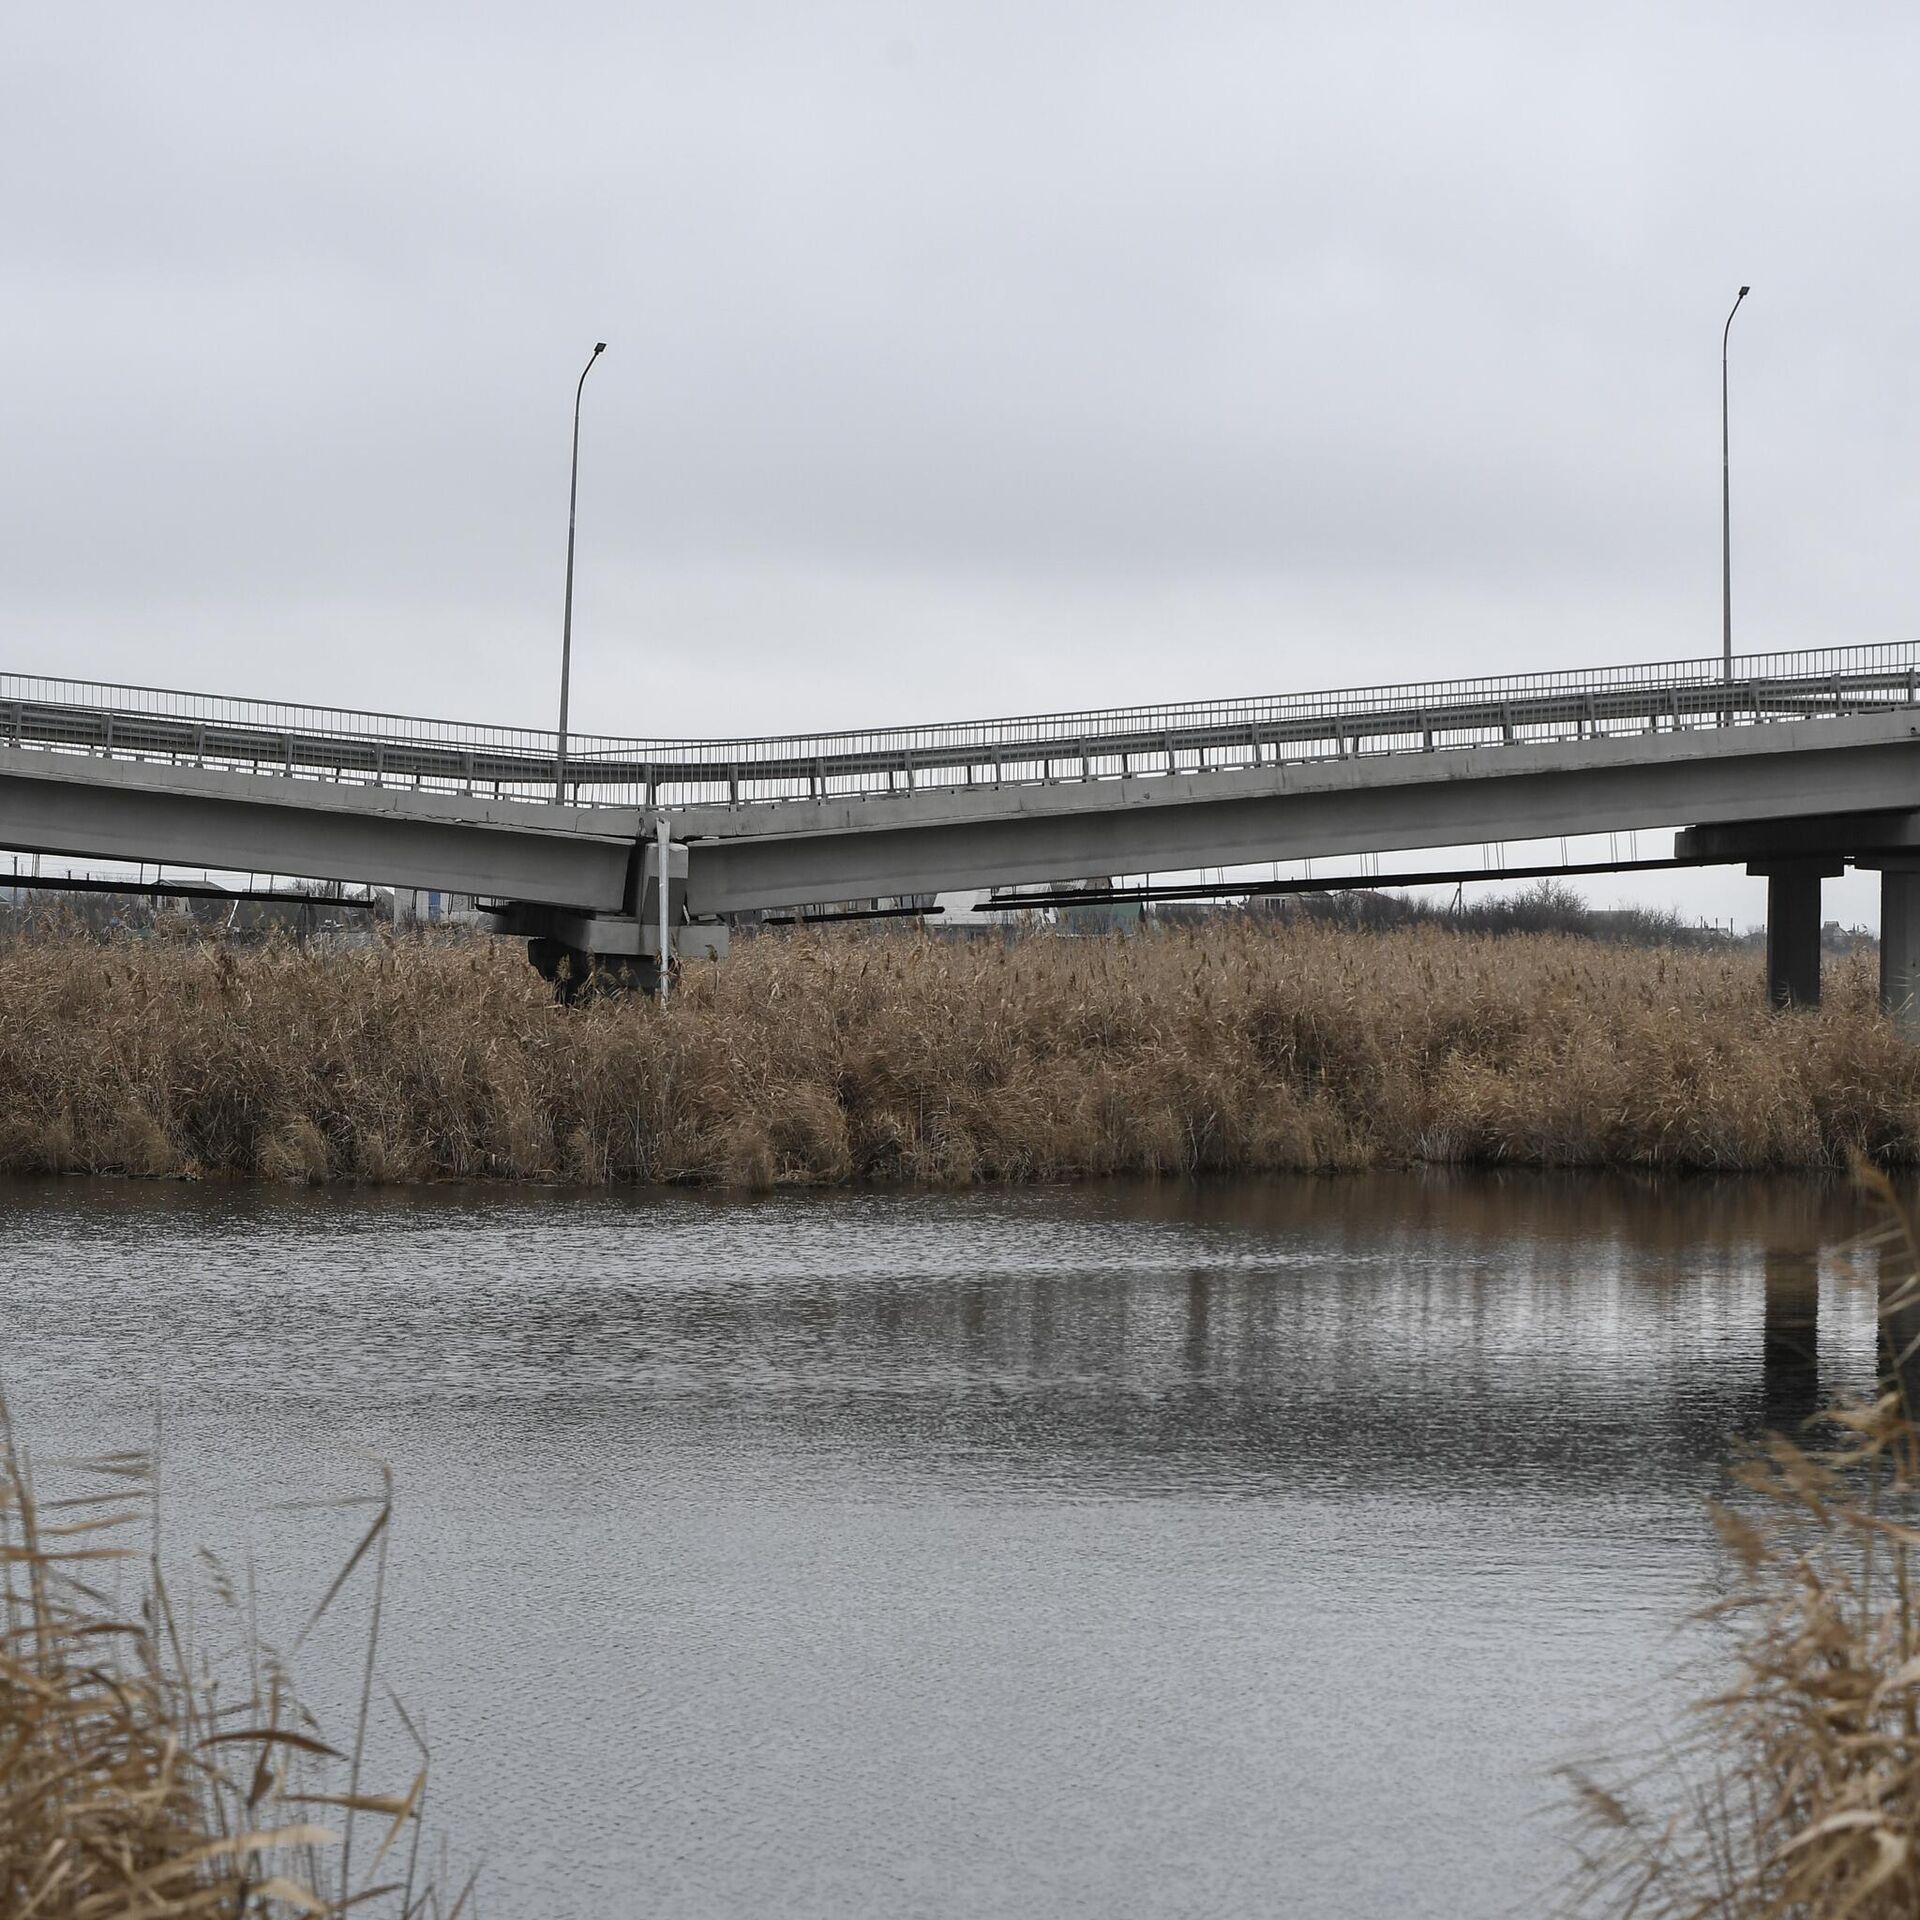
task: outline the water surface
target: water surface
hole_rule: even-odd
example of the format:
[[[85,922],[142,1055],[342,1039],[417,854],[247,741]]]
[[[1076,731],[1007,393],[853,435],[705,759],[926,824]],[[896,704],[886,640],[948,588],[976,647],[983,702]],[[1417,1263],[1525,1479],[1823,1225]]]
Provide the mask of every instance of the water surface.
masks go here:
[[[354,1514],[288,1516],[277,1502],[368,1486],[367,1453],[392,1461],[401,1489],[385,1667],[434,1742],[436,1818],[457,1856],[486,1855],[486,1912],[526,1915],[1475,1915],[1530,1911],[1563,1865],[1549,1770],[1657,1714],[1676,1623],[1715,1577],[1703,1507],[1738,1436],[1871,1379],[1872,1279],[1853,1257],[1818,1256],[1860,1225],[1851,1200],[1804,1188],[1377,1176],[1222,1186],[733,1200],[434,1191],[391,1196],[65,1182],[0,1186],[0,1317],[6,1384],[41,1450],[142,1443],[162,1417],[170,1538],[257,1560],[268,1629],[289,1638],[352,1536]],[[345,1649],[321,1635],[315,1690],[337,1696]]]

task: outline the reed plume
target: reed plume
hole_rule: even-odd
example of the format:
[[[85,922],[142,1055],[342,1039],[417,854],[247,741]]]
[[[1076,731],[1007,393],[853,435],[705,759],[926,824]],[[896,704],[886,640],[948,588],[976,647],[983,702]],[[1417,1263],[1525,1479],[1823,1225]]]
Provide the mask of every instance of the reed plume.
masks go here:
[[[102,944],[62,935],[0,942],[0,1170],[261,1176],[300,1181],[465,1178],[570,1182],[933,1183],[1357,1168],[1424,1162],[1675,1170],[1841,1169],[1855,1151],[1890,1167],[1920,1158],[1920,1055],[1879,1011],[1870,955],[1829,959],[1823,1006],[1781,1015],[1765,1007],[1758,960],[1743,952],[1624,948],[1549,933],[1497,939],[1424,927],[1383,933],[1241,924],[1130,937],[950,943],[920,935],[804,935],[743,940],[726,963],[690,970],[668,1006],[617,996],[561,1008],[512,943],[397,941],[333,952],[159,940]]]

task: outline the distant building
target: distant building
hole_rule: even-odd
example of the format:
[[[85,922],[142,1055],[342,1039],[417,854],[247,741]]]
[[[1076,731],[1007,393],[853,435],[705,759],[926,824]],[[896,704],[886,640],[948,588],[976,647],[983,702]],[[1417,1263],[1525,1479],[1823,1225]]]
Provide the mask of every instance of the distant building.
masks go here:
[[[394,924],[422,926],[478,923],[479,916],[473,896],[429,889],[397,889],[392,892]]]

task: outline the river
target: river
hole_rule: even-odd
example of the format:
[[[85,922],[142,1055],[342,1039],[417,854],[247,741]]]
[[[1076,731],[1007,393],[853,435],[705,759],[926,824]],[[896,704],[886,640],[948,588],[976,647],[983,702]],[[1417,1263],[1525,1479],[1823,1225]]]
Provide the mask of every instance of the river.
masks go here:
[[[194,1541],[257,1565],[263,1623],[289,1641],[366,1516],[285,1509],[286,1501],[367,1491],[384,1457],[399,1483],[382,1666],[433,1744],[431,1821],[458,1860],[484,1859],[484,1914],[1003,1916],[1473,1916],[1537,1911],[1566,1862],[1551,1770],[1660,1722],[1681,1621],[1716,1574],[1704,1509],[1738,1438],[1872,1379],[1873,1284],[1863,1256],[1822,1254],[1862,1225],[1851,1197],[1788,1184],[1648,1186],[1617,1179],[1369,1178],[930,1195],[586,1196],[517,1191],[296,1192],[92,1181],[0,1185],[4,1383],[39,1452],[144,1445],[160,1418],[170,1558]],[[1766,1337],[1769,1277],[1818,1306],[1818,1357]],[[346,1669],[331,1619],[310,1652],[324,1703]]]

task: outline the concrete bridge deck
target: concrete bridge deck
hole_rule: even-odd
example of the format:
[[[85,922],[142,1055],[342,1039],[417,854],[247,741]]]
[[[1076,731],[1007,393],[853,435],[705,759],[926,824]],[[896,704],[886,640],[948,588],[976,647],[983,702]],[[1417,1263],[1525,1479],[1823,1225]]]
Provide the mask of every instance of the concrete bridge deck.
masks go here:
[[[0,676],[0,846],[31,851],[448,889],[500,902],[502,925],[559,949],[639,960],[658,951],[657,825],[670,820],[669,918],[676,928],[737,911],[917,892],[1670,826],[1733,832],[1693,848],[1773,875],[1781,918],[1817,927],[1819,878],[1848,858],[1882,866],[1896,917],[1905,912],[1913,854],[1891,826],[1920,812],[1920,643],[1747,657],[1726,678],[1712,659],[820,735],[708,741],[571,738],[556,800],[557,740],[549,733],[19,676]],[[1776,993],[1807,999],[1803,937],[1794,935],[1801,964],[1776,968]]]

